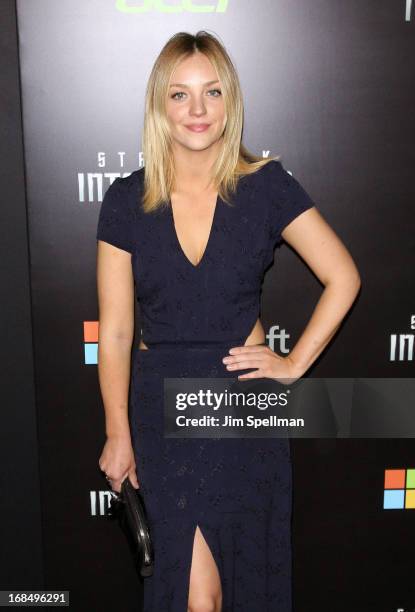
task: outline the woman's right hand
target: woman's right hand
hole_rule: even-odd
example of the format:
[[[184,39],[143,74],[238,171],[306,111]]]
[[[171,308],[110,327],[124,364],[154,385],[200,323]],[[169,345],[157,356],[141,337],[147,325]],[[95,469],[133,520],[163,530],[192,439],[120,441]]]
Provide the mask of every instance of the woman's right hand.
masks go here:
[[[130,435],[126,436],[108,436],[101,455],[99,459],[99,467],[108,477],[112,490],[119,493],[121,489],[121,483],[128,476],[135,489],[139,488],[136,471],[136,465]]]

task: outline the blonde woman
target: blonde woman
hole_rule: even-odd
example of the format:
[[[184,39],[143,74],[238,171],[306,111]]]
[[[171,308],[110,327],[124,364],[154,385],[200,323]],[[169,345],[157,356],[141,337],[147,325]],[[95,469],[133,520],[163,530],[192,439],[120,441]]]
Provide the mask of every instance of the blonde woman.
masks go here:
[[[243,103],[237,73],[224,47],[215,36],[202,30],[195,35],[180,32],[167,42],[154,64],[147,87],[143,139],[144,167],[114,181],[106,192],[98,221],[99,377],[105,410],[107,439],[98,463],[117,492],[126,476],[141,489],[149,516],[155,555],[154,575],[144,578],[144,612],[288,612],[291,608],[291,521],[292,487],[289,439],[281,438],[164,439],[163,378],[222,378],[295,380],[304,375],[333,336],[356,297],[360,284],[359,274],[348,251],[318,211],[312,199],[276,158],[266,160],[249,153],[242,143]],[[300,340],[286,357],[275,354],[267,345],[259,316],[261,286],[265,269],[272,263],[274,246],[283,239],[296,250],[325,287]],[[140,303],[142,337],[130,371],[135,297]]]

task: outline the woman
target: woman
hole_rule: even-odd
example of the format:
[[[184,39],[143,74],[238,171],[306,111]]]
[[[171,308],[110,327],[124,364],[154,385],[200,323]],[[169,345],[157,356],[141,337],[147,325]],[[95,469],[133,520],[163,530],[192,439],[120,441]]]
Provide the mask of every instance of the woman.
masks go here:
[[[250,154],[242,144],[243,105],[237,74],[222,44],[213,36],[203,31],[196,34],[178,33],[168,41],[154,65],[147,88],[143,144],[145,167],[114,181],[105,194],[98,225],[99,378],[105,408],[107,440],[98,463],[116,492],[125,477],[141,488],[148,512],[155,553],[154,575],[144,579],[144,612],[229,611],[288,612],[291,608],[291,469],[289,441],[283,438],[164,439],[163,408],[163,378],[194,377],[264,378],[296,380],[306,372],[331,339],[357,295],[361,280],[350,254],[316,208],[310,197],[277,159],[263,159]],[[275,244],[283,239],[299,253],[325,287],[304,333],[288,356],[281,357],[265,346],[265,334],[259,318],[260,292],[264,271],[272,261]],[[134,284],[141,311],[142,338],[134,357],[131,379],[131,407],[128,415],[130,357],[134,331]]]

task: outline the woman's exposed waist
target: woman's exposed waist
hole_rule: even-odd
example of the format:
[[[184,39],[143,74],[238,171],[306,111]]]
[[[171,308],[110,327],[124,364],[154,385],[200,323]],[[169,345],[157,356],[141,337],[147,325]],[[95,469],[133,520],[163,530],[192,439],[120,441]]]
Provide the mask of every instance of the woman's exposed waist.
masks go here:
[[[166,341],[146,342],[145,345],[148,348],[142,348],[139,346],[138,350],[141,352],[157,350],[204,350],[227,349],[234,347],[243,346],[244,342],[244,338],[234,338],[236,339],[226,341],[206,340],[176,341]]]

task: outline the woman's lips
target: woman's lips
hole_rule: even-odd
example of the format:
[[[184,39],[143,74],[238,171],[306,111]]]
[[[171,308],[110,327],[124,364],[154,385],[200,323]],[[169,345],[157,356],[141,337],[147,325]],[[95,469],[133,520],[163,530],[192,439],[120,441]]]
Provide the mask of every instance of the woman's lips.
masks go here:
[[[210,124],[195,124],[193,125],[186,125],[186,127],[190,130],[194,132],[200,132],[204,131],[208,128]]]

